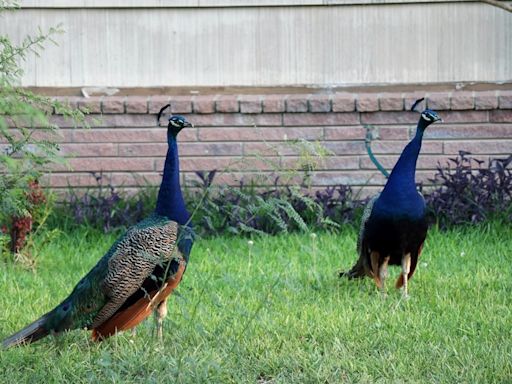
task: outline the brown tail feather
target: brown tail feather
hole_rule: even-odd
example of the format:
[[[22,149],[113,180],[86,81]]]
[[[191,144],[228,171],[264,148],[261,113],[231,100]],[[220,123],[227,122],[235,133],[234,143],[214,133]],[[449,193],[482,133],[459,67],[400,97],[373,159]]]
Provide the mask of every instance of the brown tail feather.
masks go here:
[[[12,347],[19,346],[19,345],[32,343],[48,335],[50,332],[43,327],[47,319],[47,315],[45,315],[40,318],[16,333],[2,341],[2,347],[6,349]]]
[[[158,304],[167,298],[178,285],[181,279],[185,269],[185,263],[180,263],[177,273],[169,279],[162,289],[156,291],[152,291],[148,296],[141,299],[122,311],[117,313],[101,325],[93,329],[92,338],[95,341],[105,339],[117,332],[127,330],[134,327],[147,318]]]

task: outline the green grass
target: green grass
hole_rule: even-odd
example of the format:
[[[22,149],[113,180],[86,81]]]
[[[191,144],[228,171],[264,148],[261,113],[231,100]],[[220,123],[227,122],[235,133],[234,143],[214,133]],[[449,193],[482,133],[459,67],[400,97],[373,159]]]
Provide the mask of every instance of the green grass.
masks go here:
[[[510,226],[495,223],[443,232],[431,230],[416,274],[410,284],[411,299],[404,301],[393,286],[398,269],[391,269],[387,298],[380,297],[371,279],[350,282],[338,279],[336,273],[341,267],[348,268],[355,259],[356,232],[348,227],[342,234],[296,235],[255,238],[251,247],[247,239],[221,238],[197,241],[187,272],[177,294],[172,296],[163,345],[156,341],[153,321],[145,321],[134,337],[129,331],[100,343],[91,342],[88,331],[74,331],[57,338],[49,337],[35,344],[0,352],[0,381],[17,383],[30,382],[102,382],[277,383],[348,382],[499,383],[512,382],[512,239]],[[41,246],[37,254],[38,266],[35,274],[18,267],[7,267],[0,277],[0,337],[7,336],[49,310],[68,294],[72,287],[107,249],[115,238],[83,229],[69,234],[62,234],[51,243]]]

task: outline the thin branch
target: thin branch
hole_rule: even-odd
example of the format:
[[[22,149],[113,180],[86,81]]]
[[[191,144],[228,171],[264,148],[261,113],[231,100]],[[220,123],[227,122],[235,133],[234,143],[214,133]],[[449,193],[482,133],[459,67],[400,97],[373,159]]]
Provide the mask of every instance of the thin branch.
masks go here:
[[[493,6],[501,8],[509,12],[512,12],[512,5],[511,5],[504,1],[494,0],[478,0],[481,2],[486,3]]]

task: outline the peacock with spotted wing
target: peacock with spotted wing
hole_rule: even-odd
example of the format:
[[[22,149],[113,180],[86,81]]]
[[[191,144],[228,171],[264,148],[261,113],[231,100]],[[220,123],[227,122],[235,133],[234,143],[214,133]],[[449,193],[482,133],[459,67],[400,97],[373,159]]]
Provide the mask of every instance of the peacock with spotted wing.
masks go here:
[[[191,125],[183,116],[170,116],[167,133],[168,150],[165,162],[163,178],[160,188],[155,212],[149,217],[130,228],[117,240],[86,276],[81,279],[67,298],[51,311],[2,342],[3,347],[6,348],[34,342],[50,334],[57,334],[68,330],[84,328],[92,330],[92,336],[94,340],[104,339],[118,332],[133,328],[150,315],[154,310],[157,320],[158,338],[162,338],[163,320],[167,312],[167,299],[180,282],[187,265],[194,239],[194,234],[190,221],[190,215],[186,209],[180,186],[177,135],[182,129]],[[167,106],[160,111],[159,116]]]

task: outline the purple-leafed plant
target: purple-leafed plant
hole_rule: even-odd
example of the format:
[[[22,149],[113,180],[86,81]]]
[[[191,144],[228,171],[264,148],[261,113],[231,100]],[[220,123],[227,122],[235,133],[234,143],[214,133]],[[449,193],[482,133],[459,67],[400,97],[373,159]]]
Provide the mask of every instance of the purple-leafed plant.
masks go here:
[[[360,200],[349,185],[328,186],[310,195],[304,187],[280,186],[278,175],[271,186],[263,187],[241,181],[237,186],[213,185],[214,180],[219,171],[197,171],[198,180],[192,188],[184,190],[189,211],[194,213],[193,222],[198,233],[204,235],[263,233],[272,234],[297,230],[337,228],[345,224],[356,224],[366,200]],[[430,218],[444,228],[455,225],[479,222],[498,216],[512,221],[512,155],[504,159],[491,159],[485,167],[483,162],[470,157],[468,153],[461,152],[459,156],[450,160],[448,166],[439,165],[432,189],[425,192]],[[115,227],[131,225],[151,213],[154,208],[156,199],[156,189],[146,189],[134,196],[124,196],[100,173],[95,175],[97,186],[81,193],[71,190],[65,205],[65,212],[59,212],[62,223],[62,214],[69,216],[68,223],[86,224],[108,231]]]
[[[59,212],[68,216],[74,224],[87,224],[107,232],[114,228],[123,226],[126,227],[131,225],[142,219],[154,209],[153,197],[147,190],[143,190],[137,196],[131,197],[121,193],[105,178],[102,172],[98,173],[92,172],[97,185],[82,192],[78,192],[70,187],[64,206],[65,212]]]
[[[449,164],[445,167],[439,165],[434,179],[432,180],[437,187],[425,196],[432,217],[442,228],[453,225],[481,222],[497,216],[503,216],[512,221],[512,155],[502,159],[490,159],[486,166],[484,161],[478,160],[470,156],[470,153],[461,151],[457,157],[449,159]]]

